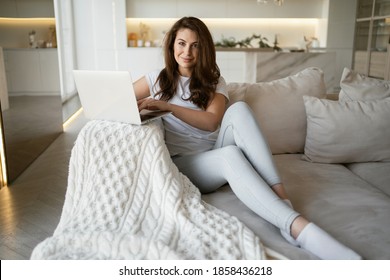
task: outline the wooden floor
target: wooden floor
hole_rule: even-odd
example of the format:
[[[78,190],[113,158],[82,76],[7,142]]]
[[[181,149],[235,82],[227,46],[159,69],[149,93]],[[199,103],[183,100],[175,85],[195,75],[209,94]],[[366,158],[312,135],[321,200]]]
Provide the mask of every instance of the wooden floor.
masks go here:
[[[73,144],[80,130],[86,124],[86,120],[82,114],[72,124],[65,128],[63,133],[58,137],[40,157],[9,186],[0,190],[0,259],[22,259],[29,259],[32,251],[35,246],[46,238],[51,236],[59,221],[66,191],[68,171],[68,165]]]

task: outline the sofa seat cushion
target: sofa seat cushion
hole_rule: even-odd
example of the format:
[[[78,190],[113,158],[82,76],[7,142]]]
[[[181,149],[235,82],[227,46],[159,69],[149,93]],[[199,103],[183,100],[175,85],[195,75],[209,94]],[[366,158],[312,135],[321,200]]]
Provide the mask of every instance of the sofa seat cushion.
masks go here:
[[[313,255],[311,253],[296,247],[287,242],[280,234],[280,230],[259,216],[251,210],[243,203],[239,200],[232,190],[229,185],[225,185],[214,192],[205,194],[202,195],[202,199],[206,202],[236,217],[255,233],[259,236],[262,243],[268,248],[272,249],[286,258],[297,260],[301,259],[305,260],[314,259],[318,259]]]
[[[354,173],[375,187],[379,189],[384,193],[390,197],[390,162],[369,162],[365,163],[357,163],[347,164],[346,167]]]
[[[390,259],[390,198],[358,176],[342,164],[329,164],[313,163],[301,160],[302,154],[282,154],[274,157],[287,191],[295,208],[307,218],[323,228],[341,242],[350,247],[366,259]],[[202,196],[205,201],[239,218],[260,237],[263,243],[268,247],[291,259],[315,259],[313,255],[301,249],[292,246],[280,236],[279,230],[256,215],[237,199],[229,187],[225,186],[213,193]]]
[[[278,155],[275,159],[287,191],[295,208],[302,214],[322,227],[340,241],[353,249],[367,259],[390,259],[390,199],[379,190],[352,172],[342,164],[330,164],[312,163],[301,160],[301,155]]]

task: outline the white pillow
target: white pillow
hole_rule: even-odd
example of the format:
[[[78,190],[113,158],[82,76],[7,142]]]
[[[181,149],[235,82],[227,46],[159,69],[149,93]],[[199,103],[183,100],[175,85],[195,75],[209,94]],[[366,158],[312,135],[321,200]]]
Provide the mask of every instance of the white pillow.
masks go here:
[[[252,109],[257,120],[269,144],[271,150],[273,154],[291,153],[303,153],[306,130],[306,115],[304,106],[302,96],[307,95],[323,98],[326,96],[326,87],[324,81],[324,75],[322,70],[318,68],[307,68],[294,75],[284,78],[268,82],[263,82],[250,84],[246,83],[240,84],[232,84],[228,86],[231,103],[240,100],[246,101]]]
[[[347,68],[344,68],[340,83],[341,90],[339,94],[339,101],[363,100],[367,100],[382,99],[390,96],[390,81],[382,80],[365,76]]]
[[[344,163],[359,162],[382,161],[390,161],[390,98],[380,100],[364,101],[346,101],[342,102],[327,100],[304,96],[304,100],[307,116],[307,132],[303,158],[308,161],[324,163]]]

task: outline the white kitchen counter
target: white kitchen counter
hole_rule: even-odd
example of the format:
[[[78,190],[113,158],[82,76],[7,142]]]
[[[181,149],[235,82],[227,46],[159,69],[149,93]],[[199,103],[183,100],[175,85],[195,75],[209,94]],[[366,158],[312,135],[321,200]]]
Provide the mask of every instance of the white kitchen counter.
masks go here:
[[[4,57],[7,80],[8,90],[10,96],[23,95],[60,95],[59,69],[57,49],[55,48],[6,48],[4,51]]]

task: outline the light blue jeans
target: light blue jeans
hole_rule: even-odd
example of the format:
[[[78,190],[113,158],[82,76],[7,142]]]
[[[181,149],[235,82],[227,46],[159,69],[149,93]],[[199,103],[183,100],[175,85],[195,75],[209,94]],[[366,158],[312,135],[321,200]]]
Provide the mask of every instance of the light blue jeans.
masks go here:
[[[292,209],[273,192],[271,186],[281,182],[268,145],[259,127],[249,106],[244,102],[237,102],[230,106],[224,116],[218,138],[212,150],[198,154],[173,158],[174,162],[182,173],[186,175],[199,189],[203,193],[209,193],[228,183],[237,197],[253,211],[272,224],[289,233],[292,222],[299,214]]]

